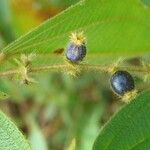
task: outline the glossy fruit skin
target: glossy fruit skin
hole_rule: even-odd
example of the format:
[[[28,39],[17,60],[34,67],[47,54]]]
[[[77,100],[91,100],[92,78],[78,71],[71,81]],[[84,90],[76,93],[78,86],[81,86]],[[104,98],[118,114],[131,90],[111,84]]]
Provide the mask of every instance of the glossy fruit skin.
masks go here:
[[[86,55],[86,47],[84,43],[81,45],[77,45],[73,43],[70,43],[67,48],[66,54],[66,58],[71,61],[71,62],[76,63],[83,60],[83,59]]]
[[[122,96],[126,93],[129,92],[130,92],[135,89],[134,81],[133,77],[126,71],[118,71],[116,72],[112,75],[112,76],[110,80],[111,86],[114,92],[119,95]]]

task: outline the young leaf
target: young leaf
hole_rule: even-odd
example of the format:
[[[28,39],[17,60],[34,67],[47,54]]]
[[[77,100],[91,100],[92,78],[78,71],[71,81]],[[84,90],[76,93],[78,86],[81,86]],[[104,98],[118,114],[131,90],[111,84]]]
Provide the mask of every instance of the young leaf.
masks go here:
[[[14,124],[14,123],[10,121],[8,117],[6,117],[1,111],[0,114],[0,149],[3,150],[31,150],[31,148],[27,141],[25,139],[22,134],[17,128]]]
[[[94,150],[130,150],[130,149],[134,150],[138,149],[140,150],[145,149],[145,150],[150,148],[150,117],[149,119],[150,113],[150,91],[148,91],[143,93],[134,100],[129,104],[127,105],[109,121],[107,125],[103,128],[95,142],[93,149]]]
[[[48,20],[32,31],[17,40],[3,49],[3,51],[6,55],[10,56],[14,54],[29,53],[33,52],[38,54],[45,53],[53,54],[54,50],[66,47],[71,32],[80,31],[84,31],[87,39],[88,55],[88,61],[89,63],[92,57],[94,61],[96,56],[98,62],[100,56],[105,59],[105,57],[109,57],[109,60],[114,57],[122,55],[131,56],[145,55],[149,53],[150,45],[150,32],[149,28],[150,16],[150,11],[141,1],[137,0],[103,0],[83,0],[76,4],[77,5],[72,6],[63,12],[52,19]],[[59,58],[57,55],[56,59]]]

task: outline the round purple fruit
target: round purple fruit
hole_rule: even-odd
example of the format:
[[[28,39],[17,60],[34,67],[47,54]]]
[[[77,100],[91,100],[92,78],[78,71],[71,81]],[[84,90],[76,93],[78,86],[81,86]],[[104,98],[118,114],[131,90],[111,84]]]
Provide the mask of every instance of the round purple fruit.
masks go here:
[[[83,59],[86,55],[86,51],[85,38],[83,35],[82,31],[81,33],[72,33],[71,37],[70,42],[68,45],[66,52],[66,58],[70,61],[74,63],[76,63],[83,60]]]
[[[85,44],[79,45],[75,45],[74,43],[70,43],[67,48],[66,55],[67,59],[70,60],[70,61],[75,63],[76,62],[82,61],[83,59],[86,55],[86,48]]]
[[[122,96],[127,93],[133,91],[135,87],[133,77],[126,71],[118,71],[116,72],[112,75],[112,76],[110,80],[111,86],[114,92],[119,95]]]

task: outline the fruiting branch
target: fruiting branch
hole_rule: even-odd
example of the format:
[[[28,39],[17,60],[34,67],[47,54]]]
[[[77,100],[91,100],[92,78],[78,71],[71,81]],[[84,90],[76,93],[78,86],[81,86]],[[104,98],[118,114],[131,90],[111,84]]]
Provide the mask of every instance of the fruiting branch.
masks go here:
[[[82,70],[86,71],[90,71],[94,70],[92,71],[106,72],[110,72],[110,68],[112,68],[115,66],[111,65],[106,65],[108,66],[101,65],[85,64],[79,64],[75,65],[71,66],[73,65],[63,64],[59,64],[55,65],[50,65],[35,67],[31,67],[28,73],[38,73],[46,71],[64,71],[64,70],[66,71],[72,69],[73,66],[74,68],[78,67]],[[117,69],[120,70],[126,70],[130,72],[136,72],[134,73],[138,72],[140,73],[149,74],[150,72],[150,67],[146,68],[141,66],[140,67],[136,66],[138,67],[132,66],[134,67],[130,66],[118,66]],[[0,76],[11,76],[16,74],[20,74],[21,72],[21,70],[17,69],[13,69],[15,70],[10,70],[2,72],[0,72]]]

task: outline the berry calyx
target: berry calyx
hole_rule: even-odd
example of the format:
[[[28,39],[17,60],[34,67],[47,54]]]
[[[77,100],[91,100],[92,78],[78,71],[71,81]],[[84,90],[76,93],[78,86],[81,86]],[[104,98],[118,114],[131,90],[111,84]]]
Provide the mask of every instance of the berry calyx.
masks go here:
[[[119,95],[122,96],[124,96],[126,93],[131,92],[133,91],[135,87],[134,82],[134,80],[132,76],[126,71],[116,71],[112,76],[110,80],[111,86],[114,92]]]
[[[70,42],[68,45],[66,53],[66,58],[70,61],[74,63],[76,63],[83,60],[83,59],[86,55],[86,51],[85,38],[82,33],[76,34],[78,33],[73,33],[71,37]]]

